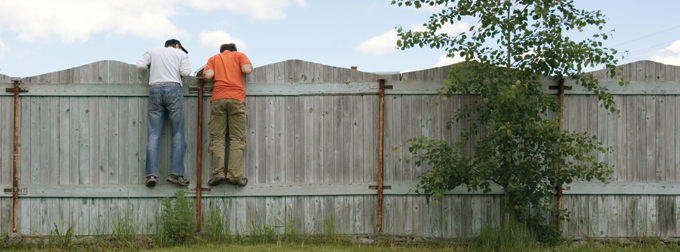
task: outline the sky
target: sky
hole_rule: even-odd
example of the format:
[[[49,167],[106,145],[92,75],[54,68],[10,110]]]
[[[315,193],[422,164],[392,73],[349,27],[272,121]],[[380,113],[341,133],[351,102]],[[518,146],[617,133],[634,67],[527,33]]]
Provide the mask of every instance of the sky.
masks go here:
[[[219,52],[219,44],[235,42],[239,51],[245,53],[256,67],[291,59],[297,59],[346,68],[356,65],[361,72],[404,72],[424,69],[455,63],[460,59],[446,58],[444,49],[418,48],[403,51],[396,49],[396,27],[419,29],[438,8],[399,7],[391,4],[391,0],[184,0],[0,0],[0,74],[16,77],[28,77],[75,67],[102,60],[115,60],[133,64],[149,49],[162,46],[167,39],[177,38],[188,51],[193,72],[205,64],[209,57]],[[650,60],[673,65],[680,65],[680,0],[573,0],[577,8],[587,10],[601,10],[607,17],[606,30],[613,35],[604,45],[625,52],[619,63],[623,64],[643,60]],[[465,18],[459,23],[444,27],[448,33],[465,31],[477,21]]]

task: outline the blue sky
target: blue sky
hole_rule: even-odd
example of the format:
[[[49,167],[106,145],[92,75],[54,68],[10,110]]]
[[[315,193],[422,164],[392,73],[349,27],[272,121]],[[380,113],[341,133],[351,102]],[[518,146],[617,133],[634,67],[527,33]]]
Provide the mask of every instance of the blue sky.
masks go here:
[[[16,77],[32,76],[79,66],[101,60],[116,60],[133,64],[148,49],[161,46],[168,38],[178,38],[187,49],[194,71],[205,63],[208,58],[218,52],[219,43],[236,42],[240,51],[248,55],[255,67],[291,59],[298,59],[341,67],[358,66],[359,70],[371,72],[420,70],[455,62],[444,57],[445,51],[435,49],[413,49],[401,51],[395,49],[395,26],[416,27],[427,21],[430,14],[438,9],[432,8],[419,9],[393,6],[390,0],[345,0],[341,1],[299,0],[187,0],[183,1],[169,0],[0,0],[0,74]],[[612,39],[604,45],[631,52],[619,63],[626,63],[642,60],[653,60],[667,64],[680,65],[680,0],[574,0],[576,7],[588,10],[602,10],[608,17],[607,30],[614,30]],[[476,21],[471,19],[462,24],[446,27],[450,31],[461,31]]]

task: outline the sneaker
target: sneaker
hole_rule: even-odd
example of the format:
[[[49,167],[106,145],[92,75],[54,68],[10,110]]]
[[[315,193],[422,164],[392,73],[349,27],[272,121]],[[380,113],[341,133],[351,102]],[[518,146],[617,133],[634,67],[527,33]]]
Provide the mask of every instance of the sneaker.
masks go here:
[[[175,174],[171,174],[167,177],[167,181],[181,186],[187,186],[191,183],[183,177]]]
[[[225,181],[227,179],[223,177],[214,176],[216,177],[212,177],[208,182],[208,185],[211,186],[216,186]]]
[[[157,176],[153,175],[149,175],[148,177],[147,175],[147,180],[145,185],[148,187],[154,187],[156,185],[157,181]]]
[[[242,177],[242,178],[238,180],[232,179],[230,179],[226,178],[226,182],[232,184],[239,186],[244,186],[248,183],[248,179],[246,177]]]

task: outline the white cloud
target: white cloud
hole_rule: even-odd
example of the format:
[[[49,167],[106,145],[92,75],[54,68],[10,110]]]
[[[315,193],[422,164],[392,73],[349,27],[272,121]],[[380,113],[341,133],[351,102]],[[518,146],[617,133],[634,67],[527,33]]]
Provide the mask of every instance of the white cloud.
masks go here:
[[[4,44],[2,40],[0,40],[0,60],[2,60],[7,52],[10,51],[8,47]]]
[[[233,37],[229,34],[222,30],[214,31],[208,31],[204,30],[199,34],[201,46],[202,45],[206,47],[215,49],[216,52],[219,52],[220,45],[227,43],[232,43],[236,44],[238,50],[243,50],[247,49],[246,45],[244,41],[238,38]]]
[[[667,47],[654,53],[650,60],[654,61],[669,65],[673,65],[680,66],[680,40],[677,40]]]
[[[291,0],[250,0],[246,1],[240,0],[224,0],[220,1],[208,0],[191,0],[190,2],[192,6],[200,10],[206,11],[219,10],[224,10],[235,13],[242,14],[249,16],[250,18],[264,20],[275,20],[284,19],[286,16],[283,10],[291,5]],[[293,0],[300,7],[306,7],[305,0]]]
[[[305,0],[294,0],[296,4],[300,7],[304,7],[302,8],[306,7],[306,3]]]
[[[360,43],[355,49],[356,51],[367,54],[372,54],[378,56],[396,52],[397,51],[396,42],[399,39],[397,31],[393,29],[382,34],[369,39]],[[467,22],[460,22],[455,24],[447,24],[438,30],[436,34],[440,34],[445,33],[450,36],[458,34],[469,30],[470,26]],[[427,31],[426,27],[419,25],[411,25],[410,29],[414,31]]]
[[[386,32],[381,35],[374,37],[366,41],[362,42],[357,46],[355,50],[362,53],[377,55],[378,56],[387,54],[392,53],[397,51],[396,44],[397,39],[398,41],[397,30],[391,30]]]
[[[61,1],[45,0],[5,0],[0,5],[0,31],[10,31],[19,33],[18,38],[23,41],[30,42],[45,40],[56,35],[64,43],[86,42],[93,33],[112,32],[119,34],[127,34],[145,38],[166,39],[171,37],[186,38],[190,36],[188,32],[176,27],[168,18],[177,14],[174,8],[176,0],[110,0],[90,1],[68,0]]]
[[[439,67],[453,64],[465,61],[465,58],[461,57],[457,54],[455,54],[453,58],[447,57],[447,55],[445,54],[441,56],[440,57],[438,61],[434,66],[435,67]]]
[[[470,27],[469,23],[462,21],[464,22],[458,22],[453,24],[447,23],[437,30],[436,34],[441,35],[439,34],[445,33],[450,36],[455,36],[463,32],[465,32],[469,31]],[[412,25],[411,24],[410,29],[414,31],[426,31],[428,27],[421,25]]]
[[[424,4],[419,8],[415,10],[417,10],[423,12],[428,12],[432,13],[439,12],[445,8],[446,8],[445,5],[437,5],[431,6],[428,4]]]

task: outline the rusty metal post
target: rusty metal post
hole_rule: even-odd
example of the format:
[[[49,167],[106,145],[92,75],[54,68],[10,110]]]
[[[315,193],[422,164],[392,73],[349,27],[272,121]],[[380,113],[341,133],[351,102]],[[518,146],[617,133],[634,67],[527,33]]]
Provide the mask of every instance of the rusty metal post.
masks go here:
[[[557,86],[551,86],[548,88],[552,90],[557,89],[558,91],[558,97],[560,102],[559,109],[561,111],[558,116],[558,127],[561,133],[564,131],[564,116],[563,112],[564,108],[565,90],[570,90],[573,88],[570,86],[564,86],[565,78],[561,78]],[[556,192],[557,204],[556,208],[557,208],[559,215],[563,205],[562,202],[563,188],[561,184],[556,186]],[[562,221],[558,216],[556,223],[556,228],[558,231],[562,231]],[[562,170],[562,165],[558,165],[558,171]]]
[[[385,89],[393,89],[392,85],[385,85],[385,79],[380,79],[379,82],[379,149],[378,172],[378,184],[377,188],[378,192],[378,199],[377,228],[378,232],[382,232],[382,219],[383,213],[382,209],[383,203],[383,192],[384,188],[383,181],[383,169],[384,129],[384,95]]]
[[[564,132],[564,105],[565,91],[564,78],[560,78],[558,86],[558,95],[560,103],[559,107],[560,113],[558,119],[558,125],[560,132]],[[556,187],[557,195],[557,209],[559,214],[561,215],[562,205],[563,207],[562,201],[563,203],[562,196],[563,194],[562,189],[563,189],[561,184]],[[558,232],[562,231],[562,221],[558,216],[556,224],[556,228]],[[561,170],[561,165],[559,165],[557,170]]]
[[[13,145],[14,149],[13,158],[13,185],[12,189],[13,197],[13,210],[12,214],[13,218],[12,225],[12,232],[16,233],[18,229],[18,194],[19,190],[18,185],[18,161],[19,129],[19,94],[20,90],[19,85],[19,80],[14,80],[14,87],[13,91],[14,97],[14,126]]]
[[[196,205],[196,212],[197,232],[201,232],[201,204],[202,182],[202,132],[203,110],[203,96],[204,82],[204,78],[198,78],[199,89],[198,92],[198,116],[197,139],[197,166]]]
[[[380,78],[379,83],[379,149],[378,172],[378,203],[377,210],[378,208],[377,219],[377,228],[378,232],[382,232],[382,220],[383,192],[383,163],[384,125],[384,102],[385,80]]]

